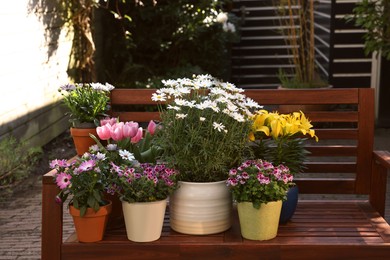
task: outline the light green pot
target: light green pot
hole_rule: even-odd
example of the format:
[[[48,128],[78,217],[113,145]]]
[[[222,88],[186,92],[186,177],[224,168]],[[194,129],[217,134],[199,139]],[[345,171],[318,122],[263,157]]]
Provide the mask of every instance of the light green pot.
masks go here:
[[[245,239],[256,240],[268,240],[276,237],[278,230],[280,214],[281,212],[282,200],[274,202],[270,202],[266,204],[261,204],[259,209],[254,208],[252,202],[241,202],[237,204],[238,211],[241,230],[241,234]]]

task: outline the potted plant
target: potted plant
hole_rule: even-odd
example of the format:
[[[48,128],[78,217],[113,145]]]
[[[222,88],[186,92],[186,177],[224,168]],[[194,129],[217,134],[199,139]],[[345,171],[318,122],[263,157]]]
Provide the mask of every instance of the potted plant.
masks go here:
[[[112,171],[114,175],[114,181],[116,185],[121,187],[119,191],[120,197],[122,201],[122,205],[128,239],[137,242],[148,242],[156,240],[160,238],[162,230],[166,208],[167,198],[177,187],[176,177],[177,173],[174,169],[168,168],[163,164],[153,164],[143,163],[138,165],[128,166],[112,164]]]
[[[94,140],[90,138],[89,133],[96,134],[95,128],[99,124],[99,120],[107,116],[107,113],[110,108],[109,103],[110,98],[109,93],[114,87],[107,83],[104,85],[100,83],[79,83],[75,84],[66,84],[60,87],[59,90],[63,97],[63,101],[69,110],[70,121],[72,125],[71,129],[71,134],[73,138],[78,155],[81,155],[88,151],[90,145],[94,144]]]
[[[288,168],[283,165],[274,166],[272,163],[262,160],[247,160],[238,167],[230,170],[227,184],[230,188],[233,194],[233,198],[237,201],[237,206],[242,236],[247,239],[256,240],[268,240],[276,237],[279,223],[279,219],[282,205],[282,201],[286,199],[286,192],[292,184],[293,177]]]
[[[315,130],[312,129],[313,126],[302,111],[288,114],[280,114],[277,112],[269,112],[266,110],[259,110],[253,118],[252,130],[249,137],[252,142],[250,145],[255,157],[269,161],[276,165],[282,164],[288,167],[294,176],[305,169],[304,161],[305,162],[309,153],[304,147],[304,143],[307,139],[303,137],[308,135],[318,141],[318,138],[315,134]],[[293,186],[288,193],[288,200],[283,203],[282,214],[280,219],[281,223],[287,222],[293,215],[295,211],[298,199],[298,186]]]
[[[278,76],[281,83],[281,88],[290,88],[294,89],[299,88],[318,88],[329,87],[325,80],[320,76],[315,65],[315,53],[314,10],[314,1],[312,0],[307,1],[291,0],[281,0],[276,5],[277,14],[279,18],[279,22],[281,33],[284,37],[288,52],[291,57],[290,64],[293,65],[292,72],[292,76],[286,71],[280,70]]]
[[[162,150],[161,160],[180,172],[179,183],[179,188],[170,198],[170,222],[173,229],[179,232],[189,234],[206,234],[217,233],[227,230],[231,225],[231,195],[225,184],[229,169],[239,164],[244,154],[251,125],[251,109],[259,107],[257,103],[250,99],[245,97],[242,90],[229,83],[222,82],[208,75],[199,75],[191,79],[163,80],[164,87],[158,90],[152,95],[152,100],[160,103],[160,111],[162,128],[156,136],[156,143]],[[196,201],[186,202],[192,198],[197,198]],[[183,208],[179,205],[188,205]]]
[[[156,158],[159,153],[159,149],[152,143],[154,135],[157,130],[156,122],[150,121],[146,129],[141,128],[138,123],[133,121],[127,122],[120,122],[118,118],[105,118],[100,121],[100,126],[96,127],[97,137],[91,134],[92,139],[95,140],[96,144],[91,146],[89,152],[96,155],[104,156],[110,164],[109,168],[111,169],[111,164],[119,165],[123,166],[128,165],[133,165],[134,162],[149,163],[155,163],[157,159]],[[113,204],[111,218],[118,219],[113,221],[119,223],[123,216],[122,205],[117,195],[121,188],[115,181],[110,181],[105,195]],[[108,179],[113,180],[112,171],[108,170]],[[99,140],[105,141],[108,144],[104,145]]]
[[[50,167],[57,170],[54,179],[60,191],[56,199],[57,202],[62,203],[70,196],[69,207],[69,211],[73,218],[78,239],[81,242],[94,242],[102,240],[106,225],[108,216],[111,211],[111,202],[104,199],[103,193],[107,185],[105,173],[108,165],[104,162],[104,157],[96,156],[86,153],[80,158],[78,158],[70,163],[65,160],[54,160],[50,162]]]

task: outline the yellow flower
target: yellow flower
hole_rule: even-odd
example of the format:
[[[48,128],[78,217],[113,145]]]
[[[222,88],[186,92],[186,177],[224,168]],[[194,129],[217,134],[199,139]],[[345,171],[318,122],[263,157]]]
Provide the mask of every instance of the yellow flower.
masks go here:
[[[280,114],[277,112],[269,112],[266,110],[260,110],[254,115],[253,120],[252,132],[249,137],[252,142],[256,139],[256,132],[261,132],[268,136],[272,136],[273,139],[278,139],[279,137],[283,137],[292,136],[298,133],[302,133],[304,135],[309,134],[312,138],[314,137],[318,142],[318,138],[315,134],[315,130],[311,129],[313,126],[310,122],[306,117],[302,111],[296,112],[289,114]]]

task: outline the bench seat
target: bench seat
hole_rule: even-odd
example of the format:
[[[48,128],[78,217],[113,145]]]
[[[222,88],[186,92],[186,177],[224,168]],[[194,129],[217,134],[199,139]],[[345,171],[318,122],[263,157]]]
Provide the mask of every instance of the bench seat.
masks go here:
[[[295,214],[290,222],[280,225],[277,237],[267,241],[250,241],[242,238],[236,210],[233,211],[234,219],[232,227],[225,232],[219,234],[203,236],[186,235],[175,232],[169,226],[169,210],[167,210],[166,217],[161,238],[157,241],[146,243],[131,242],[127,238],[125,229],[123,225],[113,225],[117,228],[108,228],[103,242],[91,243],[78,243],[76,235],[70,236],[62,246],[62,259],[89,259],[88,252],[94,250],[94,259],[107,259],[107,255],[114,259],[220,259],[226,257],[230,259],[250,259],[254,258],[269,259],[296,259],[298,254],[300,259],[334,259],[337,255],[337,259],[378,259],[385,254],[390,254],[390,228],[386,221],[372,208],[367,200],[300,200]]]

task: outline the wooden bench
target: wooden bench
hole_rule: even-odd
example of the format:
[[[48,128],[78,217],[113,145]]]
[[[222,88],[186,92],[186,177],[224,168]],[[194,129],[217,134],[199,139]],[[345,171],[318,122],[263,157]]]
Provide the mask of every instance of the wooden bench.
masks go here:
[[[390,259],[390,227],[384,219],[387,173],[390,168],[390,153],[385,151],[373,151],[374,135],[374,89],[352,89],[304,90],[247,90],[245,94],[270,109],[278,109],[279,105],[308,104],[318,106],[318,110],[304,111],[315,126],[317,135],[320,139],[319,143],[311,143],[307,146],[311,153],[307,171],[296,179],[301,195],[296,213],[288,223],[280,225],[277,238],[267,241],[250,241],[242,238],[236,212],[233,226],[226,232],[214,235],[196,236],[180,234],[170,229],[168,211],[161,238],[157,241],[148,243],[135,243],[128,240],[123,226],[119,228],[108,228],[103,241],[96,243],[79,243],[74,234],[62,243],[62,207],[54,202],[54,198],[58,191],[51,176],[52,172],[44,175],[43,180],[42,229],[42,260],[67,259],[256,259]],[[153,90],[117,89],[112,92],[112,116],[119,116],[122,121],[132,120],[145,122],[159,118],[158,112],[133,111],[135,105],[155,105],[150,98]]]

